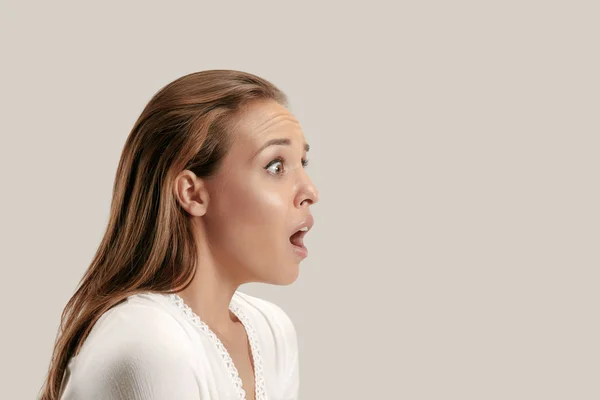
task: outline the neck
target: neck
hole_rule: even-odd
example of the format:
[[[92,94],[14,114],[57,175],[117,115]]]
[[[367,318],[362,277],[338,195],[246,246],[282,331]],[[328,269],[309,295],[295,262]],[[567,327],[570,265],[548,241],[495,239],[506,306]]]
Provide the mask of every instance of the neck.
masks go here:
[[[185,289],[177,293],[192,310],[212,330],[216,333],[226,337],[239,322],[237,318],[229,309],[232,298],[239,285],[227,271],[216,262],[207,246],[199,246],[198,262],[195,275],[189,286]]]

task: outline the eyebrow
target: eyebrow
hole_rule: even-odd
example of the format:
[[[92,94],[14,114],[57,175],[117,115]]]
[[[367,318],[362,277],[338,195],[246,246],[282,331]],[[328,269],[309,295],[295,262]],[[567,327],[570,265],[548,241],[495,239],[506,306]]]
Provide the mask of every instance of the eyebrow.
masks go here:
[[[291,145],[291,140],[287,138],[275,138],[277,139],[272,139],[263,144],[259,150],[254,153],[253,158],[266,148],[272,145]],[[307,153],[310,149],[310,145],[308,143],[304,143],[304,149]]]

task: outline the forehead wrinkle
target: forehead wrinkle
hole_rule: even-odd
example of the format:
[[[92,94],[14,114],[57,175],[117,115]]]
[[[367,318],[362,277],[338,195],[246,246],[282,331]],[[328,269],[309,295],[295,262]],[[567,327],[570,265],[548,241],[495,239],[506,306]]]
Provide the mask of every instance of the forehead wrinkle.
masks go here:
[[[262,134],[266,134],[265,131],[268,131],[268,129],[278,124],[287,120],[291,122],[296,125],[299,125],[296,119],[289,115],[285,114],[280,114],[268,119],[267,120],[252,128],[250,133],[251,135],[255,134],[259,136]]]
[[[239,116],[235,122],[232,129],[234,133],[233,141],[243,143],[242,148],[253,148],[252,142],[266,136],[270,136],[269,128],[271,128],[279,123],[283,123],[287,121],[292,123],[294,127],[299,129],[302,138],[304,137],[298,121],[293,114],[280,111],[271,112],[267,112],[267,119],[257,123],[256,121],[265,116],[265,112],[256,112],[251,109],[246,109],[244,113],[238,114]],[[288,136],[286,133],[282,136]]]

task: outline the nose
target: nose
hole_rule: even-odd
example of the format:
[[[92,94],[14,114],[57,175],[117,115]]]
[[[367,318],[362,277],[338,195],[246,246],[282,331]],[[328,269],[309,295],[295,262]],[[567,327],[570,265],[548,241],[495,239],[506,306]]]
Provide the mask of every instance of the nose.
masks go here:
[[[298,194],[297,199],[297,206],[306,206],[314,204],[319,201],[319,193],[317,189],[310,178],[306,174],[306,178],[302,185],[302,187]]]

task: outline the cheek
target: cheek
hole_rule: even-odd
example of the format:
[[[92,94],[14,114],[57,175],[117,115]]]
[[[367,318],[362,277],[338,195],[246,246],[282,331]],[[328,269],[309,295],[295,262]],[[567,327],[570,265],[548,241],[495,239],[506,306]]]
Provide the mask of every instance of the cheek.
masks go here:
[[[233,245],[245,253],[252,252],[262,253],[263,258],[267,251],[272,253],[280,244],[290,239],[286,236],[292,222],[289,220],[290,204],[285,192],[268,187],[264,183],[248,180],[232,185],[225,191],[221,192],[220,197],[219,211],[222,227],[226,229],[226,240],[234,241]]]
[[[240,223],[244,222],[253,225],[266,221],[280,221],[285,224],[289,207],[286,194],[286,190],[283,184],[276,185],[268,181],[268,178],[251,175],[238,178],[235,184],[231,185],[225,194],[226,198],[226,209],[239,217]]]

